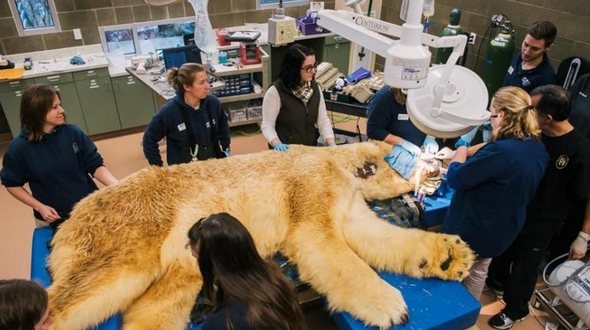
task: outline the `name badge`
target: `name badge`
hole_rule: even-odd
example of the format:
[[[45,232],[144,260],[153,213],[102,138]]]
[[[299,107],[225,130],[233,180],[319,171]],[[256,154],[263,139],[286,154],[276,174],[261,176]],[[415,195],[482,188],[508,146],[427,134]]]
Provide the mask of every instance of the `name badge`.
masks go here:
[[[400,113],[399,115],[398,113],[397,119],[400,120],[406,121],[409,120],[409,116],[408,114],[404,114]]]
[[[178,131],[184,131],[186,128],[186,126],[184,122],[182,123],[178,125],[177,124]]]

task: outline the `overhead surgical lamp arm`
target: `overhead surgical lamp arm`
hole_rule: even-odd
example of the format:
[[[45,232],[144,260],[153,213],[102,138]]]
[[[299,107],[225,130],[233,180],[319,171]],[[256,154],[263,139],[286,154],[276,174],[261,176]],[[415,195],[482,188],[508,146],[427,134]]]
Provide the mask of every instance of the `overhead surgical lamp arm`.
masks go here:
[[[441,77],[436,85],[431,109],[429,109],[430,116],[443,118],[449,121],[470,126],[478,125],[487,120],[488,115],[478,115],[474,117],[459,116],[446,110],[441,107],[444,97],[456,92],[454,86],[449,83],[452,72],[460,56],[462,56],[467,43],[467,37],[463,35],[439,37],[423,33],[423,26],[421,20],[423,0],[412,0],[409,5],[406,23],[401,26],[348,11],[338,10],[323,10],[318,13],[318,25],[328,29],[351,41],[371,50],[385,58],[384,81],[387,85],[397,88],[414,89],[423,87],[426,82],[431,55],[426,46],[430,46],[434,48],[453,48],[453,52],[446,63]],[[401,38],[399,40],[394,40],[380,34]]]

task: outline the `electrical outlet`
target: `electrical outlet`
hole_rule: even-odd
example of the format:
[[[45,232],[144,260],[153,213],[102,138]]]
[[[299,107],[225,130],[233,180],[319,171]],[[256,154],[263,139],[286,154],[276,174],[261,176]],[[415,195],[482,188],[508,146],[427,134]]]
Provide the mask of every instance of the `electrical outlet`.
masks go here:
[[[80,40],[82,39],[81,30],[78,28],[74,29],[73,30],[75,40]]]
[[[271,17],[268,21],[268,42],[272,45],[285,45],[294,42],[294,38],[296,33],[296,26],[295,19],[287,16],[283,18],[279,18]]]
[[[469,35],[468,39],[468,43],[472,45],[475,45],[476,35],[476,33],[475,32],[471,32]]]

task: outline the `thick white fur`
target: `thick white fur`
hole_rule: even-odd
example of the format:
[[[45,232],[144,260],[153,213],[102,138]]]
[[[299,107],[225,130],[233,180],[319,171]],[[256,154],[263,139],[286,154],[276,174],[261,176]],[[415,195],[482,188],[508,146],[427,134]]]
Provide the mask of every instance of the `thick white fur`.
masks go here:
[[[54,323],[51,330],[80,330],[98,323],[119,311],[124,312],[124,330],[184,330],[194,300],[202,285],[202,279],[195,261],[186,247],[188,229],[200,218],[213,213],[228,212],[243,222],[253,236],[261,255],[270,256],[279,250],[298,265],[301,278],[327,297],[331,308],[340,311],[347,311],[367,324],[384,328],[407,321],[406,306],[400,292],[379,278],[373,268],[420,277],[437,277],[458,281],[466,276],[474,258],[473,252],[458,237],[395,227],[381,220],[367,207],[365,200],[389,198],[412,190],[412,185],[400,177],[382,158],[392,150],[388,144],[373,142],[330,148],[294,147],[283,153],[273,151],[161,168],[154,167],[139,171],[116,185],[97,191],[77,204],[70,219],[64,223],[54,238],[50,262],[54,281],[49,291]],[[377,173],[366,178],[358,177],[358,169],[373,163]]]

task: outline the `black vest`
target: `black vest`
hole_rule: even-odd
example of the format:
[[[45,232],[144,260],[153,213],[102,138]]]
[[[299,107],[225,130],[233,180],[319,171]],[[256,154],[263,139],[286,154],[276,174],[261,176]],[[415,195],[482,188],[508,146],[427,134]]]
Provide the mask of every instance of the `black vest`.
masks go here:
[[[320,97],[321,92],[316,82],[312,80],[311,85],[313,91],[313,95],[306,105],[297,97],[293,94],[291,90],[284,85],[280,79],[273,83],[279,94],[281,101],[281,107],[275,123],[275,129],[281,142],[287,144],[299,144],[311,146],[316,146],[320,134],[316,125],[318,116]]]

